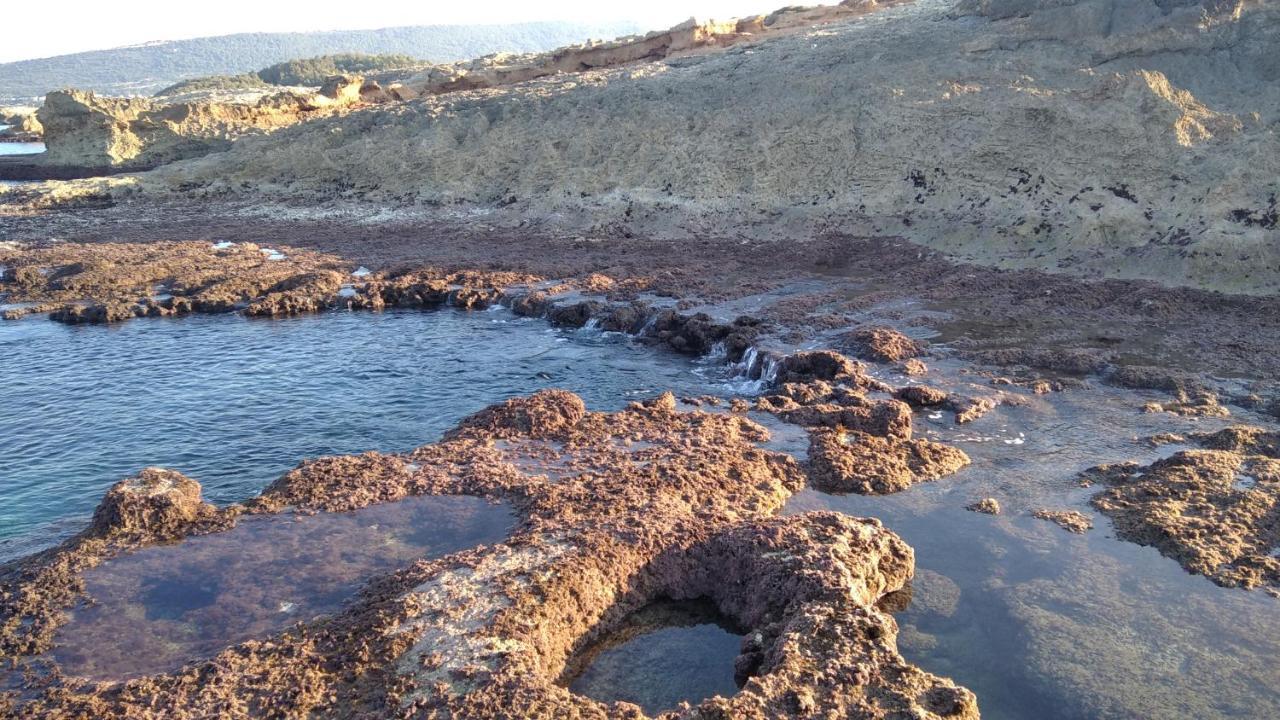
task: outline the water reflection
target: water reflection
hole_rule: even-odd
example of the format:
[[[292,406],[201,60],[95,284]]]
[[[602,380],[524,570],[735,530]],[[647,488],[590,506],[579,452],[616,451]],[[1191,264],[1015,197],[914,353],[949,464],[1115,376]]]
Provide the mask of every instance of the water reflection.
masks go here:
[[[502,541],[515,523],[509,507],[470,497],[417,497],[347,513],[248,517],[230,531],[188,539],[175,545],[147,548],[108,562],[85,573],[89,603],[76,608],[56,636],[53,655],[66,673],[98,679],[117,679],[174,670],[188,660],[206,657],[246,639],[268,635],[293,623],[336,610],[370,577],[408,564],[419,558],[440,556],[480,544]]]
[[[709,601],[679,601],[663,600],[644,607],[625,620],[622,626],[579,654],[566,671],[569,690],[606,703],[622,701],[638,704],[648,715],[655,715],[686,701],[695,704],[714,695],[730,697],[739,690],[734,678],[734,664],[744,633],[718,612]]]
[[[1099,388],[1027,398],[1024,406],[1002,408],[972,425],[955,427],[949,418],[917,417],[918,433],[961,446],[973,459],[972,466],[938,482],[886,497],[834,496],[807,490],[792,499],[786,512],[826,509],[879,518],[915,548],[918,572],[909,606],[899,616],[901,650],[908,660],[975,690],[985,718],[1175,718],[1280,717],[1280,612],[1280,603],[1262,593],[1220,588],[1150,549],[1114,539],[1108,521],[1090,510],[1086,501],[1095,490],[1079,487],[1076,473],[1095,464],[1133,459],[1146,464],[1183,446],[1152,447],[1141,439],[1156,432],[1212,430],[1233,422],[1257,422],[1257,417],[1199,420],[1139,412],[1145,395]],[[1096,529],[1081,537],[1027,515],[1035,507],[1079,510],[1093,517]],[[1004,505],[1006,514],[994,517],[963,510],[967,502],[990,495]]]

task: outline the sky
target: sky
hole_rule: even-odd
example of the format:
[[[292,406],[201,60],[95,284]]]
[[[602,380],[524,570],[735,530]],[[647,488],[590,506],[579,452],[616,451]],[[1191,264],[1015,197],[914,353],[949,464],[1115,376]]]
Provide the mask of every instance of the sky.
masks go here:
[[[725,18],[769,12],[790,2],[786,0],[642,0],[627,2],[612,0],[543,0],[536,2],[509,0],[449,0],[314,0],[300,4],[273,0],[133,0],[123,4],[98,0],[52,0],[57,8],[35,22],[24,18],[25,13],[7,13],[9,20],[21,26],[0,34],[0,62],[42,57],[150,42],[246,32],[303,31],[376,28],[403,25],[444,24],[488,24],[545,20],[577,20],[584,21],[633,20],[653,29],[664,28],[694,16],[701,18]]]

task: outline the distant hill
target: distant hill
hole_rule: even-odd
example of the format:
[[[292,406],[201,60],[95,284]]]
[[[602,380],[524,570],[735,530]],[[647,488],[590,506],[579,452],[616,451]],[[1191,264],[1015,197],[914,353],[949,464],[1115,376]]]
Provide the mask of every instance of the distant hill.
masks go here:
[[[0,64],[0,104],[40,98],[48,91],[71,86],[116,95],[148,95],[183,79],[215,75],[238,75],[294,59],[342,53],[400,54],[435,62],[460,60],[501,51],[523,52],[542,51],[592,38],[609,38],[642,30],[633,23],[588,24],[563,22],[539,22],[503,25],[445,26],[412,26],[365,30],[298,33],[251,33],[155,43]]]

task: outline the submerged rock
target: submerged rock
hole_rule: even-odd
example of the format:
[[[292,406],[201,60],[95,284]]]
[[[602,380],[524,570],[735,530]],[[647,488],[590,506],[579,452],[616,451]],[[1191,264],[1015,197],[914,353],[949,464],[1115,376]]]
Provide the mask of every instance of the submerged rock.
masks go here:
[[[1092,529],[1092,520],[1086,515],[1077,511],[1038,509],[1032,512],[1032,517],[1052,522],[1072,533],[1082,534]]]

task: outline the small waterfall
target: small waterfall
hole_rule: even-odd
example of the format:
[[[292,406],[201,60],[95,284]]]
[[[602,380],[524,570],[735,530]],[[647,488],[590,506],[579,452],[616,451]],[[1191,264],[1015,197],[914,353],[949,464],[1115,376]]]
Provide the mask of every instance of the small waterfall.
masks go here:
[[[658,313],[655,312],[650,314],[644,324],[636,334],[638,336],[642,337],[651,333],[657,322]]]
[[[703,361],[709,364],[722,364],[728,359],[728,351],[727,347],[723,341],[719,341],[714,344],[703,357]]]
[[[776,382],[781,363],[776,357],[771,356],[764,359],[763,367],[760,378],[766,386],[774,384]]]
[[[598,330],[600,326],[600,320],[596,317],[592,317],[581,327],[585,331],[591,331]]]

